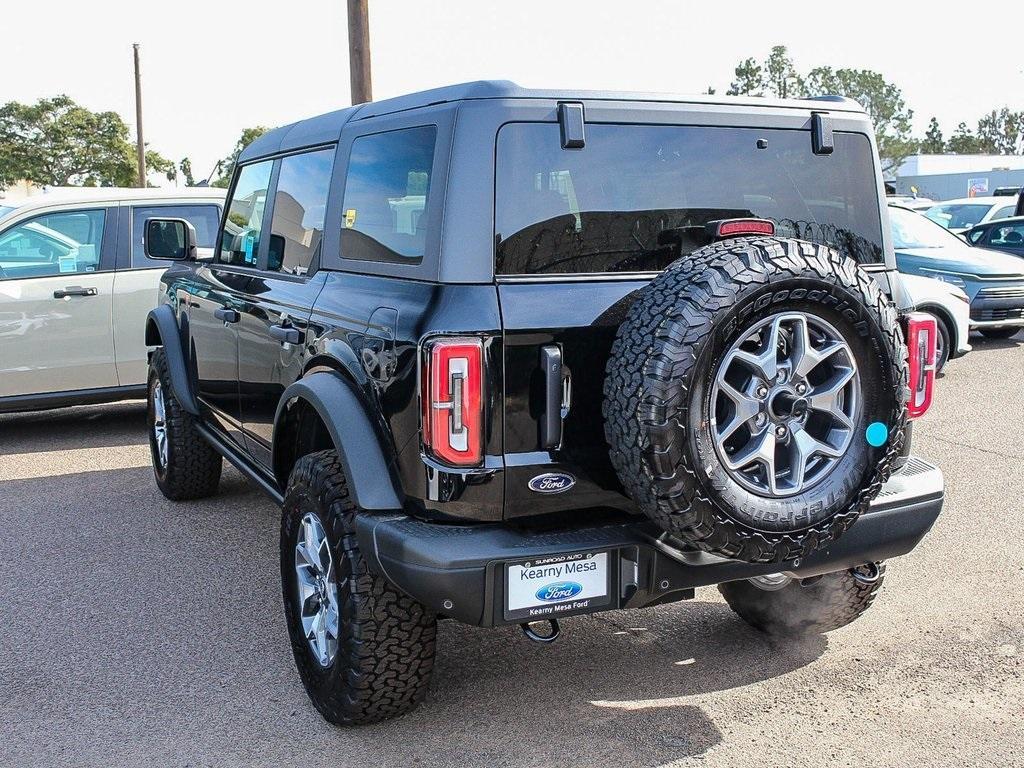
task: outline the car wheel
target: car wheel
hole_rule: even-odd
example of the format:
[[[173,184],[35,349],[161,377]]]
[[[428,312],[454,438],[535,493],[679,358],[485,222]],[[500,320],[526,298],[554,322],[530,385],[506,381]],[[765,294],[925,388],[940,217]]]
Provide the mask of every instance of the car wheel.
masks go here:
[[[720,584],[719,589],[729,605],[742,619],[752,626],[771,635],[785,637],[797,637],[825,633],[847,625],[861,616],[872,604],[883,583],[885,568],[883,563],[871,563],[860,567],[802,580],[782,574]]]
[[[938,336],[936,340],[936,372],[941,372],[948,360],[950,352],[951,338],[950,330],[945,321],[940,317],[930,312],[924,312],[934,318],[938,331]]]
[[[157,485],[166,498],[177,501],[208,497],[216,492],[222,471],[222,458],[198,432],[194,418],[182,408],[173,392],[166,357],[162,348],[158,348],[151,356],[148,383],[147,422],[152,462]]]
[[[327,721],[339,725],[368,724],[400,715],[415,707],[425,696],[434,664],[436,617],[426,607],[394,589],[384,578],[370,572],[355,535],[355,517],[358,511],[350,497],[344,472],[336,452],[329,449],[301,457],[291,472],[282,509],[280,555],[284,607],[295,662],[308,697]]]
[[[671,265],[639,294],[618,331],[607,366],[604,415],[611,460],[625,489],[643,512],[666,531],[707,552],[750,562],[796,561],[829,544],[849,528],[886,482],[903,443],[908,393],[904,343],[895,312],[875,281],[851,260],[824,246],[783,238],[741,238],[710,245]],[[866,427],[881,422],[887,439],[880,446],[865,440]]]

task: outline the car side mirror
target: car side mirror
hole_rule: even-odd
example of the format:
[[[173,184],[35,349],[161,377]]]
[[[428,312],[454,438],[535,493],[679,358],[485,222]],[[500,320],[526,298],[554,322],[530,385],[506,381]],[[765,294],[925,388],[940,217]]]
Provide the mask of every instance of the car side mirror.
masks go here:
[[[149,259],[164,260],[195,260],[197,256],[196,233],[192,224],[184,219],[176,218],[151,218],[146,220],[144,231],[144,246],[145,254]]]

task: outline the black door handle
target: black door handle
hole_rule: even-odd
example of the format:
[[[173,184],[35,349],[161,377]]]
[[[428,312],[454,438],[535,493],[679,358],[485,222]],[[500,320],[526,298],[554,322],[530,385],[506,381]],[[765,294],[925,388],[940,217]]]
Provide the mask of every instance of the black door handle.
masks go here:
[[[53,297],[57,299],[73,296],[80,296],[85,297],[98,295],[98,290],[94,287],[69,286],[62,289],[58,289],[53,292]]]
[[[224,322],[225,323],[237,323],[240,318],[239,312],[233,309],[222,307],[218,307],[213,313],[215,318]]]
[[[300,344],[303,339],[303,333],[298,329],[289,325],[270,325],[269,330],[270,336],[279,342],[291,344]]]
[[[563,423],[568,413],[570,405],[571,386],[567,368],[563,365],[562,350],[558,345],[553,344],[540,347],[540,363],[543,374],[545,399],[543,412],[541,418],[541,447],[547,449],[556,449],[560,447],[563,437]]]

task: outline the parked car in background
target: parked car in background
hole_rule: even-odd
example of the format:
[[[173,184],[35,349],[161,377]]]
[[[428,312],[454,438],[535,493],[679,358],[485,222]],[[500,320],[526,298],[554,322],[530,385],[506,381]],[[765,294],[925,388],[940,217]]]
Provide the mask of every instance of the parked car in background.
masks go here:
[[[936,205],[935,201],[928,198],[897,195],[888,195],[887,202],[891,205],[898,205],[919,212],[923,212]]]
[[[930,220],[955,233],[960,234],[979,224],[998,219],[1014,216],[1017,204],[1017,198],[1006,196],[964,198],[945,201],[929,207],[924,213]]]
[[[1002,219],[977,226],[967,232],[965,236],[969,243],[986,248],[1002,251],[1024,258],[1024,217],[1016,216],[1012,218]]]
[[[928,218],[898,206],[889,206],[889,212],[898,269],[902,273],[938,279],[964,290],[970,300],[970,327],[991,338],[1010,338],[1024,325],[1024,261],[1008,254],[971,245]]]
[[[147,218],[164,215],[187,219],[195,227],[198,245],[211,255],[225,193],[217,189],[154,190],[108,188],[46,194],[15,200],[4,199],[0,214],[0,412],[114,401],[144,394],[148,368],[147,351],[140,325],[157,302],[159,279],[168,263],[148,259],[144,252],[142,227]]]
[[[923,277],[913,274],[904,274],[900,280],[908,296],[918,311],[926,312],[936,318],[939,333],[937,339],[936,370],[941,371],[949,359],[959,358],[971,351],[969,342],[970,324],[969,298],[964,290],[946,281]]]

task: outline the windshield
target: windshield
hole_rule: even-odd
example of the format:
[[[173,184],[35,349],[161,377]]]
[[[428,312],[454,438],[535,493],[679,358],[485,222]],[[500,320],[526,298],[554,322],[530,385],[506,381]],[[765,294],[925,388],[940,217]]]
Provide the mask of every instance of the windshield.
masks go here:
[[[0,205],[0,216],[1,218],[15,209],[12,207]]]
[[[897,207],[889,207],[894,249],[905,249],[940,248],[964,245],[964,241],[930,219],[918,213]]]
[[[960,229],[972,227],[981,221],[992,206],[988,204],[941,204],[930,207],[925,213],[928,218],[946,228],[953,229]]]
[[[864,263],[883,261],[878,191],[870,142],[865,135],[836,132],[834,154],[814,155],[808,131],[752,128],[587,124],[585,148],[563,150],[557,123],[514,123],[503,126],[498,135],[496,167],[496,272],[504,274],[636,272],[658,271],[710,241],[704,225],[713,220],[746,217],[772,219],[779,235],[826,243]]]

